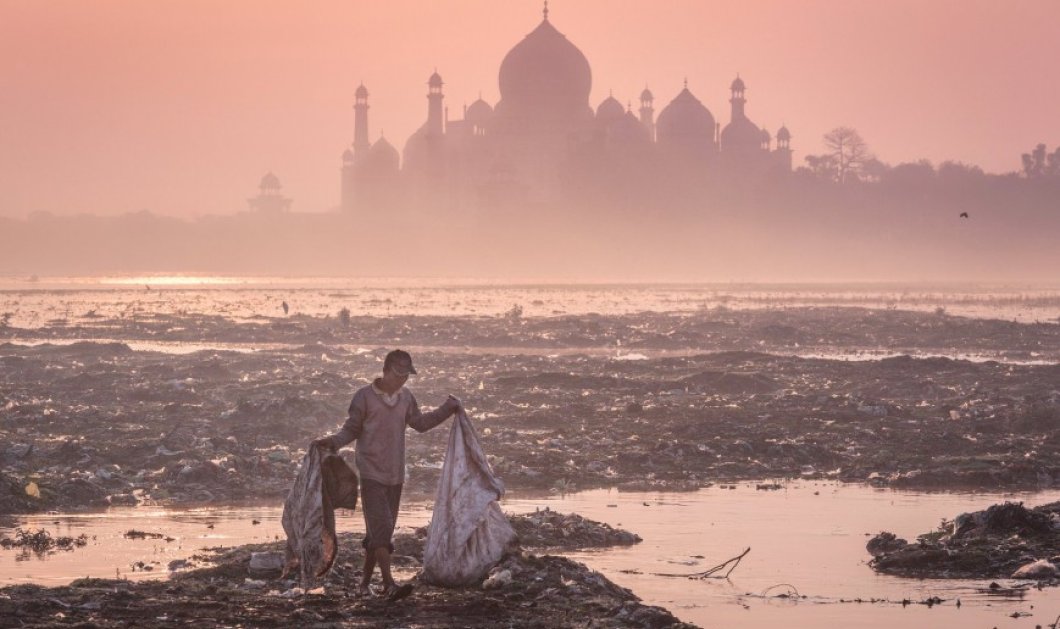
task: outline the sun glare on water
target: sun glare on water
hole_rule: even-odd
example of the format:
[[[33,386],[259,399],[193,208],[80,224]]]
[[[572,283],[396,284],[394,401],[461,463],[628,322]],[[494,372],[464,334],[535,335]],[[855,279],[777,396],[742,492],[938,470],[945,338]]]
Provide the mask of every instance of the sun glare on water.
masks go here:
[[[168,275],[158,275],[156,276],[112,277],[101,278],[100,283],[106,285],[125,285],[136,286],[140,285],[159,286],[197,286],[232,285],[246,283],[246,279],[227,276]]]

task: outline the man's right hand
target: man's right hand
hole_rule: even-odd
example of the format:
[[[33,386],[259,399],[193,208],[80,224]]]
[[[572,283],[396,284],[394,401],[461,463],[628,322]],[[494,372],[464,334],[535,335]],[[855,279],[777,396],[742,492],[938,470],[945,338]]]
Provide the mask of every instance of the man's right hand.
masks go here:
[[[314,440],[311,444],[311,446],[318,447],[323,447],[332,451],[336,451],[334,445],[330,437],[324,437]]]

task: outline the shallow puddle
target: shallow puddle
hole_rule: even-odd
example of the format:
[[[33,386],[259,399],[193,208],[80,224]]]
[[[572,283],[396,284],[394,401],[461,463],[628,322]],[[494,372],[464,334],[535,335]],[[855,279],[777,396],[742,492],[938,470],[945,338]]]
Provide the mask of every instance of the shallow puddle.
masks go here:
[[[900,623],[918,627],[1032,627],[1051,623],[1060,612],[1058,591],[1027,589],[1023,598],[999,597],[984,593],[990,581],[926,581],[876,575],[868,566],[864,547],[871,534],[887,529],[909,540],[961,512],[979,510],[1003,500],[1025,501],[1028,506],[1060,500],[1060,489],[1034,493],[926,493],[819,482],[796,482],[776,491],[757,491],[754,483],[741,483],[733,490],[714,487],[687,493],[595,491],[538,498],[510,494],[503,503],[508,512],[525,512],[546,507],[563,512],[573,512],[639,533],[645,541],[633,547],[571,554],[650,603],[668,608],[682,619],[706,627],[892,627]],[[0,551],[0,585],[27,582],[57,585],[81,576],[151,578],[166,574],[169,561],[189,557],[201,548],[266,542],[282,537],[281,507],[275,505],[170,510],[146,507],[110,509],[100,513],[36,515],[0,520],[0,530],[10,535],[15,527],[46,529],[54,535],[89,535],[87,547],[40,557]],[[692,580],[658,575],[702,572],[748,548],[752,549],[727,579]],[[430,499],[409,497],[399,518],[403,528],[426,524],[430,516]],[[363,531],[360,513],[339,515],[340,530]],[[131,529],[166,535],[174,539],[127,539],[122,535]],[[932,597],[945,599],[939,606],[902,605],[901,600],[921,601]],[[807,598],[775,598],[776,594],[796,592]],[[842,602],[858,599],[887,599],[885,603]],[[133,570],[136,561],[152,567],[150,571]],[[1030,617],[1011,618],[1014,612],[1031,613]]]

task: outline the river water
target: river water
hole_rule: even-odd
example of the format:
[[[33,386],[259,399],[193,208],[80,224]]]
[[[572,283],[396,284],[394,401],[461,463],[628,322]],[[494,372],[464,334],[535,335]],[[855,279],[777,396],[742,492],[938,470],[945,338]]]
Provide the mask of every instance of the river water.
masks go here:
[[[645,541],[632,547],[568,554],[632,590],[647,603],[667,607],[681,619],[707,627],[835,627],[888,628],[903,624],[910,627],[1016,627],[1029,629],[1052,623],[1060,611],[1060,595],[1056,590],[1027,588],[1021,596],[989,595],[989,581],[920,580],[876,575],[866,564],[869,558],[864,547],[870,535],[885,529],[911,540],[958,513],[980,509],[1005,500],[1023,501],[1029,506],[1060,500],[1060,490],[1026,493],[927,493],[799,480],[775,491],[758,491],[753,483],[740,483],[733,489],[712,487],[685,493],[594,491],[543,497],[508,495],[503,502],[504,509],[517,514],[543,508],[576,513],[639,533]],[[81,576],[149,578],[164,576],[169,561],[190,556],[202,548],[265,542],[283,537],[280,505],[169,510],[149,507],[113,508],[102,512],[21,516],[0,522],[0,531],[10,535],[14,527],[47,529],[54,535],[89,535],[89,546],[40,558],[11,551],[0,552],[0,585],[29,582],[56,586]],[[752,549],[727,579],[692,580],[658,575],[699,573],[747,549]],[[431,505],[429,498],[409,496],[399,518],[402,528],[428,523]],[[339,515],[339,530],[364,531],[359,513]],[[169,535],[174,542],[157,539],[129,540],[122,535],[130,529]],[[900,604],[902,600],[920,601],[936,596],[945,600],[941,605]],[[150,572],[132,571],[135,561],[154,567]],[[805,598],[779,598],[773,595],[796,592]],[[875,603],[848,602],[858,599],[886,599]],[[1015,612],[1033,615],[1011,618]]]

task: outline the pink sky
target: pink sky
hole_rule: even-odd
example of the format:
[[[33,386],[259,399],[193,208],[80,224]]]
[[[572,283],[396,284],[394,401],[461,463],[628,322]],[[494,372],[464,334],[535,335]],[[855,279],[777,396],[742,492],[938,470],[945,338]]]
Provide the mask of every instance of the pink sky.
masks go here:
[[[146,209],[163,214],[193,216],[241,211],[268,169],[279,175],[297,211],[324,211],[337,205],[339,156],[353,136],[353,91],[362,79],[370,90],[372,140],[382,131],[398,148],[426,117],[426,79],[436,67],[446,81],[446,100],[452,119],[480,94],[493,104],[498,99],[497,72],[502,56],[541,20],[541,3],[530,0],[311,2],[180,0],[4,1],[0,10],[0,216],[24,216],[33,211],[115,214]],[[679,91],[683,78],[723,125],[729,120],[728,86],[738,71],[747,83],[748,117],[773,132],[783,123],[792,130],[797,165],[807,153],[820,151],[820,135],[836,125],[854,125],[884,162],[957,159],[998,173],[1019,168],[1019,155],[1039,142],[1060,145],[1060,67],[1055,62],[1060,23],[1060,3],[1053,0],[705,1],[552,0],[551,21],[586,54],[593,68],[593,106],[611,91],[623,102],[634,99],[646,83],[656,95],[658,111]]]

